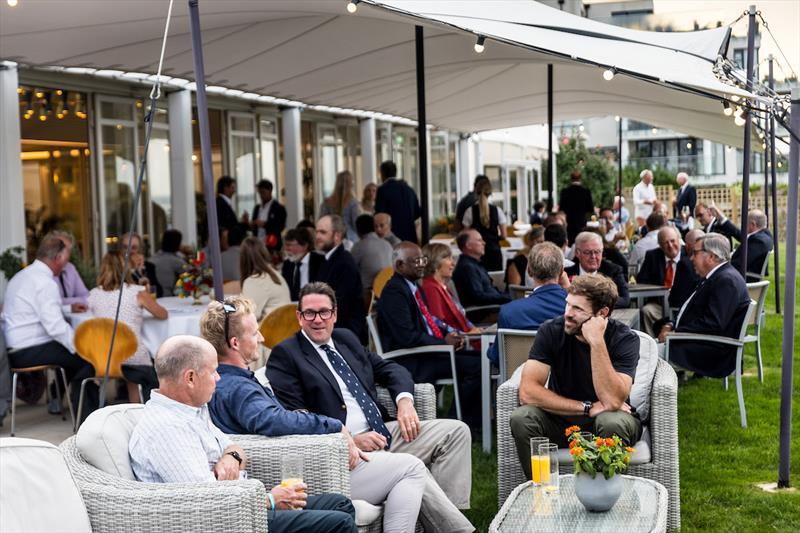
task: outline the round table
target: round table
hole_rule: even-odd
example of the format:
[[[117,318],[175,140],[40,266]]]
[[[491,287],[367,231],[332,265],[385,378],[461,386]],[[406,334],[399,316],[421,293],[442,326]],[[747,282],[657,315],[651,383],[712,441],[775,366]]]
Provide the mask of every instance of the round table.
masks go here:
[[[164,320],[158,320],[145,310],[141,336],[140,340],[153,356],[163,341],[175,335],[184,334],[200,336],[200,318],[206,309],[209,300],[207,296],[202,298],[202,305],[194,305],[191,298],[166,297],[157,299],[158,303],[168,311],[168,318]],[[68,313],[66,317],[68,322],[75,328],[84,321],[94,317],[89,311],[82,313]]]

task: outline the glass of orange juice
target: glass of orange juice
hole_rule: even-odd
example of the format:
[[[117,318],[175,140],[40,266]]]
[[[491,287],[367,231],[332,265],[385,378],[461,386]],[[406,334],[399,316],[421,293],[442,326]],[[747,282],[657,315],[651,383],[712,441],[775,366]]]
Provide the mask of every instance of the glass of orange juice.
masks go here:
[[[539,451],[540,446],[548,444],[550,440],[546,437],[534,437],[530,439],[531,455],[531,465],[532,481],[534,485],[539,485],[542,483],[541,474],[541,467],[540,462],[544,459],[540,456]]]
[[[295,485],[303,482],[303,461],[302,457],[294,456],[284,456],[281,460],[281,486],[287,487]]]

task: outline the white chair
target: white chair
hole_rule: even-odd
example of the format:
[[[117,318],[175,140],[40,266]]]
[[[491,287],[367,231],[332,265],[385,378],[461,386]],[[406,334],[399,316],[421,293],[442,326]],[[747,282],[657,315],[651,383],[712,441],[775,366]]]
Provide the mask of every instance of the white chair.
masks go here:
[[[455,407],[458,420],[462,420],[462,415],[457,375],[455,353],[454,347],[446,344],[442,345],[430,345],[384,352],[376,322],[373,315],[368,315],[367,320],[368,328],[371,341],[376,353],[384,359],[393,359],[405,356],[421,354],[440,354],[449,356],[451,368],[452,379],[441,379],[436,381],[435,385],[453,385]]]
[[[671,333],[666,336],[666,342],[664,352],[664,359],[669,363],[669,353],[671,345],[680,342],[706,342],[722,344],[736,347],[737,351],[736,356],[735,369],[734,373],[737,391],[741,422],[743,428],[747,428],[747,423],[745,407],[743,397],[742,382],[743,353],[747,329],[753,314],[757,306],[757,302],[751,300],[741,326],[738,338],[733,338],[721,336],[695,333]],[[728,385],[728,377],[724,377],[724,385],[727,391]]]
[[[756,356],[759,380],[762,384],[764,382],[760,339],[761,331],[764,326],[765,316],[764,309],[767,292],[770,282],[767,280],[747,284],[748,291],[751,299],[756,302],[756,310],[750,318],[748,325],[754,325],[754,334],[745,336],[744,343],[756,343]]]
[[[765,258],[759,273],[751,272],[746,272],[747,279],[756,279],[760,281],[765,279],[767,270],[769,265],[772,261],[774,254],[774,250],[770,250]]]

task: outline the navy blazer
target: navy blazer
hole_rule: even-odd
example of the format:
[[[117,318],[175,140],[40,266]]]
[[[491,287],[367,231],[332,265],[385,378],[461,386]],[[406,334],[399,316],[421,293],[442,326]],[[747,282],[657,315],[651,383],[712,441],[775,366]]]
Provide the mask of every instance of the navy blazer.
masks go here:
[[[465,307],[508,303],[511,299],[493,286],[491,278],[485,268],[480,262],[469,256],[461,254],[454,270],[452,278],[456,288],[460,302]]]
[[[305,409],[313,413],[327,416],[346,423],[347,411],[341,391],[334,376],[317,351],[302,333],[298,333],[274,347],[270,355],[266,369],[267,376],[278,398],[285,407],[290,410]],[[335,329],[332,334],[335,349],[342,357],[378,406],[384,419],[388,419],[388,413],[378,402],[376,384],[387,388],[393,399],[403,392],[414,394],[414,381],[406,369],[392,360],[386,360],[364,348],[352,332],[344,329]]]
[[[351,254],[341,244],[320,266],[314,281],[320,281],[328,284],[335,290],[337,302],[337,327],[350,329],[357,335],[362,342],[366,342],[366,327],[363,294],[360,272]]]
[[[701,278],[695,272],[690,259],[683,249],[673,277],[673,284],[669,294],[669,306],[677,308],[681,307],[695,289]],[[663,285],[666,269],[666,261],[664,253],[659,247],[646,252],[641,268],[636,277],[638,283],[642,283],[658,285]]]
[[[697,201],[696,189],[688,183],[682,194],[679,188],[679,194],[676,200],[676,205],[673,211],[673,216],[676,218],[680,218],[681,212],[684,206],[689,206],[690,213],[694,213]]]
[[[231,205],[218,194],[216,197],[216,207],[218,222],[218,227],[227,229],[229,231],[240,225],[236,214]]]
[[[548,284],[538,288],[526,298],[518,299],[501,306],[498,318],[497,328],[528,330],[536,330],[544,322],[553,318],[564,315],[565,310],[567,293],[559,284]],[[495,341],[490,347],[487,355],[492,362],[499,364],[499,349],[496,336]]]
[[[269,248],[272,250],[280,250],[282,247],[282,233],[286,226],[287,213],[285,207],[276,201],[278,200],[273,200],[272,205],[267,216],[264,227],[265,232],[267,236],[274,235],[277,237],[277,245]],[[254,233],[257,234],[258,229],[254,222],[257,220],[261,205],[257,204],[254,208],[251,219]]]
[[[731,220],[726,218],[724,221],[720,222],[720,220],[715,218],[704,230],[707,233],[715,232],[723,235],[727,237],[730,244],[732,239],[735,239],[741,242],[741,233],[740,228],[735,225]]]
[[[286,281],[290,289],[290,293],[291,301],[295,302],[299,300],[299,290],[303,287],[293,287],[294,262],[290,261],[289,259],[285,259],[282,264],[281,269],[281,274]],[[311,251],[309,252],[308,277],[308,282],[317,281],[318,274],[320,266],[325,262],[324,255]]]
[[[753,234],[748,237],[747,263],[747,272],[751,273],[760,274],[761,269],[768,257],[769,252],[774,248],[774,242],[771,233],[766,228]],[[731,258],[731,263],[737,270],[741,271],[741,251],[739,246],[734,251]],[[751,282],[759,281],[757,277],[748,276],[746,281]]]
[[[380,334],[382,348],[386,351],[430,345],[445,344],[444,339],[438,338],[428,333],[424,317],[420,311],[415,298],[403,277],[396,272],[386,284],[377,303],[377,323]],[[418,289],[427,307],[427,300],[422,290]]]
[[[421,207],[416,193],[405,181],[397,179],[388,179],[378,187],[375,204],[375,213],[386,213],[390,215],[392,220],[392,230],[395,235],[402,240],[417,243],[417,238],[415,222],[421,215]]]
[[[711,277],[701,281],[687,305],[674,331],[718,335],[737,339],[750,299],[745,283],[739,272],[729,263],[725,263],[716,270]],[[736,355],[736,348],[732,346],[699,342],[679,342],[670,345],[670,360],[683,367],[703,375],[714,377],[724,377],[735,371]]]
[[[614,308],[626,308],[630,306],[630,297],[627,283],[626,276],[621,267],[605,259],[602,260],[598,271],[602,274],[613,280],[618,290],[618,299]],[[571,267],[565,268],[565,272],[570,279],[580,274],[580,265],[576,261]]]

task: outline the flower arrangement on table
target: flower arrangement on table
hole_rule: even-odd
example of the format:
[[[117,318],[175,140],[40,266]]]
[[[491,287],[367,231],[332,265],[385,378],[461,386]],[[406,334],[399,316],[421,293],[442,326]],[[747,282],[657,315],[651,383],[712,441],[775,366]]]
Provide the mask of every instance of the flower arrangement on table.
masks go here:
[[[434,220],[431,229],[431,235],[440,234],[454,234],[456,228],[454,215],[444,215],[446,216],[441,216]]]
[[[199,251],[195,258],[191,259],[184,267],[184,272],[181,273],[175,285],[174,294],[180,298],[193,297],[195,304],[200,304],[200,296],[209,294],[213,286],[212,268],[204,267],[206,257],[204,252]]]
[[[578,498],[589,511],[606,511],[611,508],[620,496],[622,489],[621,478],[617,475],[627,470],[631,454],[635,452],[634,448],[624,445],[621,439],[616,435],[609,437],[598,437],[588,433],[581,433],[579,426],[570,426],[565,431],[574,465],[574,470],[576,475],[575,492]]]

